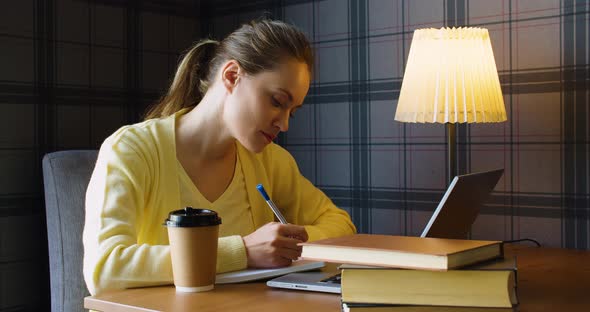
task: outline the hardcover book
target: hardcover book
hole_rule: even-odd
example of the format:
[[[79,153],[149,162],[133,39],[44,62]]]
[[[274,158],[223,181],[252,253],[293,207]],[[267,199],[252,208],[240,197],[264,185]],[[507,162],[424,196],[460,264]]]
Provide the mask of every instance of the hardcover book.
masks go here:
[[[382,268],[346,268],[342,269],[341,283],[342,301],[349,304],[379,304],[453,306],[458,307],[511,308],[518,303],[516,291],[516,261],[514,257],[506,259],[499,259],[463,268],[458,270],[438,271]]]
[[[518,310],[515,308],[493,308],[471,307],[459,307],[437,306],[420,306],[398,305],[356,304],[342,303],[342,311],[345,312],[513,312]]]
[[[354,235],[332,238],[305,243],[301,243],[302,249],[301,259],[305,259],[332,262],[415,269],[438,270],[445,270],[452,269],[503,256],[502,243],[498,241],[486,241],[398,236],[363,234]]]

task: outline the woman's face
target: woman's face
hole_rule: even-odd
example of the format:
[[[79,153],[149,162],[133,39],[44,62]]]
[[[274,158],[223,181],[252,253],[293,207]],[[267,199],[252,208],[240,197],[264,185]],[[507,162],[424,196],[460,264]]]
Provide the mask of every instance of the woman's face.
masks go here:
[[[276,69],[269,71],[264,71],[254,75],[241,74],[229,97],[224,114],[225,123],[233,137],[249,150],[255,153],[261,152],[281,131],[286,132],[289,126],[289,119],[293,117],[302,104],[310,86],[310,75],[306,64],[293,59],[279,65]]]

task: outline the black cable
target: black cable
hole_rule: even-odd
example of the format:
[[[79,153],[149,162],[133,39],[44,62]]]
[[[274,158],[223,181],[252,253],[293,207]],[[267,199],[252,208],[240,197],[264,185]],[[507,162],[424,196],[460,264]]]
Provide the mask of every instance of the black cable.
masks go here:
[[[527,238],[523,238],[525,239],[506,240],[501,242],[505,244],[510,243],[515,243],[519,242],[528,241],[533,242],[537,247],[541,247],[541,244],[537,241],[533,239]]]

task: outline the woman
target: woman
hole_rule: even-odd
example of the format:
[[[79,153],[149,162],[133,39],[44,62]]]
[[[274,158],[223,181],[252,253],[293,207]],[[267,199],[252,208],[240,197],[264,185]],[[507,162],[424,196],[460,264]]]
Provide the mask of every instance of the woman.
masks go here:
[[[279,21],[262,20],[242,26],[220,42],[209,40],[199,42],[188,51],[181,62],[167,95],[149,112],[146,121],[119,129],[103,143],[87,192],[86,203],[86,220],[83,238],[84,246],[84,276],[90,292],[96,294],[105,290],[173,283],[167,231],[162,224],[170,211],[189,206],[212,209],[218,212],[223,221],[220,230],[217,271],[224,272],[252,267],[261,268],[285,266],[300,256],[301,250],[296,244],[306,241],[355,233],[355,228],[346,212],[338,208],[320,191],[301,175],[293,158],[287,151],[272,142],[279,132],[288,130],[289,120],[302,104],[309,88],[313,60],[312,51],[306,37],[294,27]],[[273,214],[256,190],[257,183],[262,183],[290,224],[273,223]]]

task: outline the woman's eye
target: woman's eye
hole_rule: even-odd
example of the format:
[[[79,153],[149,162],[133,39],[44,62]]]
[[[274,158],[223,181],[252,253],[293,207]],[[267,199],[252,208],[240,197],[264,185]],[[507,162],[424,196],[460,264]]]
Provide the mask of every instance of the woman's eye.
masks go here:
[[[273,97],[271,97],[271,99],[273,106],[281,108],[279,107],[282,107],[281,103],[278,101]]]

